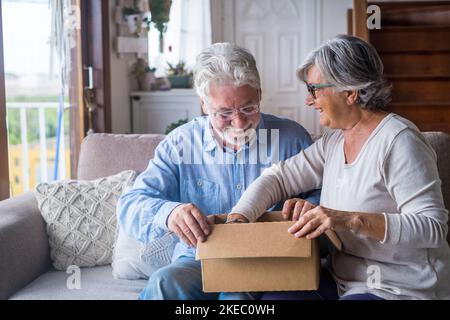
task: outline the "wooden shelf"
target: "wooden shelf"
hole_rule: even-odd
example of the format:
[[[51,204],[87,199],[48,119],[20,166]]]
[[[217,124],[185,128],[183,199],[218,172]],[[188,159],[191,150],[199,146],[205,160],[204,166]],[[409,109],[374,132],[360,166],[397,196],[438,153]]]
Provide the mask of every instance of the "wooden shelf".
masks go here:
[[[116,47],[117,53],[121,54],[130,53],[135,53],[138,57],[145,58],[147,54],[148,50],[148,41],[147,37],[139,37],[121,36],[116,37]]]

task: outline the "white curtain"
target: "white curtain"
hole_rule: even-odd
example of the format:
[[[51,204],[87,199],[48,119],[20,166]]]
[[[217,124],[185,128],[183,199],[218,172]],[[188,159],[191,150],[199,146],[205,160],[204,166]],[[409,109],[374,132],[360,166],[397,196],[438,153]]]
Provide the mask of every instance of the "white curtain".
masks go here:
[[[196,57],[201,50],[211,44],[211,29],[210,0],[173,0],[171,9],[170,18],[167,31],[164,35],[164,55],[158,54],[158,31],[152,28],[149,35],[149,56],[150,63],[157,67],[157,76],[163,76],[167,67],[167,62],[175,64],[181,60],[185,62],[188,68],[192,67]]]
[[[186,61],[190,64],[195,61],[197,54],[204,48],[211,44],[211,28],[210,5],[210,0],[184,0],[182,3],[182,11],[180,31],[180,36],[179,59]]]
[[[73,0],[49,0],[49,4],[52,12],[51,35],[51,44],[56,53],[63,88],[67,86],[69,76],[71,69],[71,49],[76,46],[76,31],[80,26],[80,17],[79,8],[72,4]]]
[[[56,138],[54,168],[53,180],[65,179],[66,167],[64,152],[65,152],[64,131],[64,124],[63,120],[64,112],[64,105],[66,90],[68,88],[71,69],[72,65],[71,60],[71,49],[76,46],[76,33],[80,26],[80,15],[79,8],[72,4],[72,0],[49,0],[52,16],[51,42],[52,46],[56,53],[58,60],[61,85],[59,99],[59,103],[56,130]]]

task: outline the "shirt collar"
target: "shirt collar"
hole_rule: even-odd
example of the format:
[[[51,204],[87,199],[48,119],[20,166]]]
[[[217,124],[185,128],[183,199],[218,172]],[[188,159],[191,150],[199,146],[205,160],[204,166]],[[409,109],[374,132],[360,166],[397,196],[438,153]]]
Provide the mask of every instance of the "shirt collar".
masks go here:
[[[214,137],[212,133],[213,128],[212,127],[210,121],[210,117],[208,114],[207,119],[207,120],[205,124],[204,133],[203,143],[205,152],[209,152],[213,150],[217,147],[221,147],[218,142]],[[264,119],[262,112],[260,115],[260,120],[256,130],[257,132],[257,139],[251,144],[253,145],[259,138],[259,130],[265,128]],[[261,144],[267,145],[267,138],[264,142],[264,140],[259,142]],[[249,146],[244,147],[245,148]]]
[[[204,130],[204,136],[203,140],[204,150],[208,152],[214,150],[217,146],[217,142],[215,138],[214,138],[212,134],[212,129],[213,131],[210,121],[210,116],[208,115]]]

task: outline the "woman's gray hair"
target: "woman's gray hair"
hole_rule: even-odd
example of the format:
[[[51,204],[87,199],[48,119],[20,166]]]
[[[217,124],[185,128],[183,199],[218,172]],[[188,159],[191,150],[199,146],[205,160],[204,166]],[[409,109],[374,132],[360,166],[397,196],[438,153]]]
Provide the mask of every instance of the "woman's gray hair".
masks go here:
[[[253,55],[243,48],[230,43],[215,43],[202,51],[196,58],[196,63],[194,67],[194,84],[198,95],[204,99],[209,97],[209,89],[211,83],[222,84],[231,84],[237,87],[245,85],[249,85],[256,89],[260,90],[260,78]]]
[[[309,69],[314,65],[318,68],[325,80],[336,87],[338,91],[354,90],[358,90],[358,98],[356,102],[362,107],[370,110],[383,109],[390,101],[391,86],[385,80],[383,74],[383,64],[376,50],[373,46],[359,38],[347,35],[338,35],[312,51],[297,70],[297,75],[300,80],[306,82],[306,76]]]

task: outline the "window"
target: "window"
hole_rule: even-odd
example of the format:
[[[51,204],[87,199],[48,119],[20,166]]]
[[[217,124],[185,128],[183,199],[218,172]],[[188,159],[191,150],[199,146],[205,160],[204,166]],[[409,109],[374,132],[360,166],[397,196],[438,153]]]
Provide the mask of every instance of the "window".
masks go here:
[[[164,35],[164,53],[159,53],[159,32],[152,25],[148,36],[149,42],[149,59],[150,65],[156,67],[156,77],[164,76],[167,68],[167,62],[175,64],[183,60],[186,64],[188,69],[192,68],[196,57],[201,50],[211,44],[211,31],[210,0],[173,0],[170,15],[170,19],[166,33]]]
[[[68,112],[64,113],[62,123],[58,121],[58,112],[61,89],[59,73],[54,53],[50,41],[51,37],[52,15],[48,0],[2,0],[2,17],[7,118],[8,128],[9,176],[14,178],[11,181],[11,197],[30,190],[39,182],[57,179],[63,179],[70,174],[70,158],[63,156],[69,152],[68,122]],[[52,164],[50,158],[55,157],[56,146],[59,140],[60,156],[58,163],[58,173],[48,170]],[[61,129],[59,139],[57,135],[59,122]],[[40,175],[33,174],[38,170]]]

